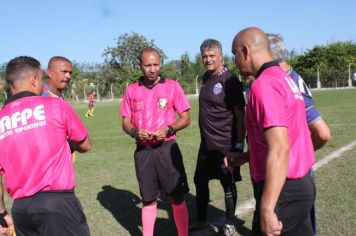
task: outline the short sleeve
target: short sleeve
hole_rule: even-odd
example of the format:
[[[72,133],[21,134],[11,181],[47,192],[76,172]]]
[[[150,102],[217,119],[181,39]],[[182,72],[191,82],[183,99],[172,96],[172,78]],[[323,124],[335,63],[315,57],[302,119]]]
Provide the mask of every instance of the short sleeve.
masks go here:
[[[120,110],[119,115],[123,117],[131,117],[131,109],[130,102],[129,91],[129,87],[127,87],[124,93],[124,95],[121,102]]]
[[[65,101],[61,100],[63,108],[61,108],[65,111],[64,114],[63,122],[67,131],[67,133],[68,139],[77,142],[83,141],[87,136],[88,132],[84,125],[81,121],[79,117],[72,107]]]
[[[174,100],[173,105],[174,103],[174,107],[177,113],[182,113],[190,109],[191,107],[191,106],[183,90],[179,84],[173,80],[175,88],[174,90],[175,92]]]
[[[244,109],[245,105],[245,100],[243,92],[243,88],[242,84],[237,77],[234,76],[227,79],[224,84],[226,97],[226,102],[228,106],[232,107],[236,107],[240,109]]]
[[[286,97],[283,89],[276,84],[268,83],[255,83],[251,92],[251,105],[255,107],[256,114],[256,118],[259,125],[263,130],[272,127],[287,127],[287,111],[285,103]]]

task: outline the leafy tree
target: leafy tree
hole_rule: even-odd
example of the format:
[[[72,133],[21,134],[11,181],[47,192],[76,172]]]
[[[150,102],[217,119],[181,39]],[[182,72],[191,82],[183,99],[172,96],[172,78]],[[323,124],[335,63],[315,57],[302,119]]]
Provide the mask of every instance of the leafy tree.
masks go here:
[[[356,64],[356,44],[350,41],[346,42],[336,42],[326,46],[315,46],[312,50],[307,50],[304,55],[294,57],[290,62],[295,69],[300,73],[308,85],[312,87],[316,87],[317,77],[317,71],[319,67],[320,79],[323,87],[346,86],[348,78],[348,68],[349,64]]]
[[[193,67],[196,75],[198,75],[199,81],[201,81],[203,76],[205,72],[206,71],[202,60],[201,55],[200,53],[197,53],[195,57],[195,61]]]
[[[139,68],[139,63],[137,58],[141,50],[146,47],[152,47],[156,49],[159,53],[161,57],[161,61],[162,65],[167,57],[163,51],[155,45],[154,40],[148,40],[143,36],[134,32],[130,34],[126,33],[118,37],[117,42],[115,47],[107,47],[104,51],[103,56],[105,60],[104,64],[101,71],[101,77],[104,81],[105,86],[110,86],[110,94],[113,99],[114,93],[113,86],[118,86],[120,96],[121,95],[127,84],[137,80],[138,77],[142,75],[142,74]]]
[[[179,78],[180,74],[180,60],[173,60],[165,64],[161,67],[161,74],[166,77],[168,77],[172,79],[177,80]]]
[[[130,34],[126,33],[118,37],[117,41],[117,45],[114,47],[107,47],[104,51],[103,55],[105,59],[105,62],[110,64],[114,67],[119,68],[125,72],[129,73],[138,68],[138,62],[137,58],[141,50],[146,47],[153,47],[159,52],[161,56],[162,64],[167,57],[162,50],[155,45],[154,40],[148,40],[143,36],[134,32]]]

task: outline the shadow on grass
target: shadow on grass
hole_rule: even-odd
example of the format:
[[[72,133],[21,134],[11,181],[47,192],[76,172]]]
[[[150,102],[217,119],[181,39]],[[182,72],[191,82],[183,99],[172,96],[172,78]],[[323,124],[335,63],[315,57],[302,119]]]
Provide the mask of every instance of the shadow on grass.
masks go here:
[[[139,196],[129,191],[115,188],[109,185],[102,186],[102,191],[98,193],[97,198],[101,205],[107,209],[112,214],[119,224],[123,227],[128,231],[129,235],[137,236],[142,235],[141,230],[142,226],[141,219],[141,204],[142,202]],[[168,232],[174,234],[175,236],[176,232],[174,222],[172,222],[168,219],[157,218],[155,225],[155,235],[162,235],[163,231],[165,236]],[[169,203],[164,203],[160,199],[158,202],[158,209],[168,210],[166,206],[168,204],[168,208],[170,207]],[[168,214],[170,219],[173,219],[171,212],[169,210]]]
[[[137,236],[142,235],[141,230],[142,226],[141,219],[141,204],[142,202],[139,196],[129,191],[115,188],[109,185],[102,186],[102,191],[98,193],[97,198],[101,205],[107,209],[114,217],[118,223],[128,231],[129,235]],[[174,222],[171,206],[168,200],[163,194],[158,200],[158,208],[167,212],[169,217],[168,219],[158,218],[156,219],[155,228],[155,235],[177,235],[177,233]],[[185,194],[190,220],[194,219],[196,213],[195,202],[195,198],[191,193]],[[218,220],[221,225],[221,218],[225,217],[225,212],[213,206],[208,205],[209,218]],[[250,230],[242,225],[245,223],[241,220],[238,220],[238,232],[242,235],[250,235]]]
[[[132,192],[126,190],[116,189],[110,185],[102,186],[102,191],[98,193],[97,198],[101,205],[107,209],[113,216],[117,221],[123,227],[128,231],[130,235],[142,235],[141,231],[139,227],[141,224],[141,208],[138,206],[141,202],[140,198]]]

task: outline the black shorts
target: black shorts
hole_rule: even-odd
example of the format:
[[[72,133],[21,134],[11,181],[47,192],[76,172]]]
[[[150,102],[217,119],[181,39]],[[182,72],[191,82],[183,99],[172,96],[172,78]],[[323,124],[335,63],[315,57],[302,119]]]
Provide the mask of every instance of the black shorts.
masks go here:
[[[296,179],[288,179],[283,187],[276,205],[275,211],[278,218],[283,223],[282,234],[290,236],[293,235],[297,236],[301,235],[306,236],[313,235],[312,227],[310,217],[310,211],[315,199],[315,186],[314,181],[309,172],[307,175],[302,178]],[[260,203],[264,186],[264,181],[253,183],[254,189],[254,196],[256,200],[256,209],[254,213],[252,227],[253,235],[262,235],[260,229]]]
[[[204,145],[200,145],[197,162],[194,178],[194,182],[205,182],[213,179],[217,179],[223,181],[225,179],[232,180],[232,176],[234,181],[241,181],[240,167],[235,167],[233,173],[233,177],[230,172],[225,169],[224,159],[225,155],[221,151],[215,150],[207,150]]]
[[[36,236],[45,235],[58,236],[69,235],[86,236],[90,235],[89,228],[81,205],[73,191],[51,191],[47,192],[40,192],[30,197],[14,200],[12,208],[12,215],[17,236]]]
[[[155,147],[137,148],[134,155],[136,173],[139,185],[141,197],[144,202],[148,202],[157,200],[161,188],[167,196],[181,196],[189,191],[186,174],[184,168],[182,155],[178,146],[174,139]]]

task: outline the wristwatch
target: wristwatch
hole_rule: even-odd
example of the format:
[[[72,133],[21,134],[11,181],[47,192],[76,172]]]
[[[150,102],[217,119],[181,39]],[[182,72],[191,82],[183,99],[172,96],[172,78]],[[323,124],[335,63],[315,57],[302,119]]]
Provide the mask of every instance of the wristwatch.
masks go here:
[[[167,137],[171,136],[175,134],[175,131],[172,126],[171,127],[169,124],[168,129]]]
[[[0,223],[1,227],[8,227],[8,225],[4,217],[9,214],[8,213],[6,210],[2,213],[0,213]]]

